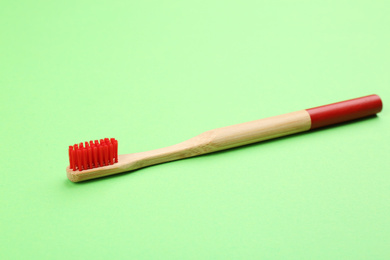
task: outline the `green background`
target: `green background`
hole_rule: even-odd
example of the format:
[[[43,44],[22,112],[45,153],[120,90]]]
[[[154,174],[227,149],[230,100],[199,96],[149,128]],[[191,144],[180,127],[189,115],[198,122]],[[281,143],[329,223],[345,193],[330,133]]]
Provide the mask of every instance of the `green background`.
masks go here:
[[[1,172],[0,181],[0,259],[336,259],[390,259],[390,244],[390,117],[387,105],[390,99],[390,1],[103,1],[4,1],[0,3]],[[380,94],[385,105],[378,117],[227,151],[150,167],[128,174],[77,184],[66,179],[67,147],[77,142],[105,137],[118,138],[120,153],[140,152],[174,144],[211,129],[366,95]]]

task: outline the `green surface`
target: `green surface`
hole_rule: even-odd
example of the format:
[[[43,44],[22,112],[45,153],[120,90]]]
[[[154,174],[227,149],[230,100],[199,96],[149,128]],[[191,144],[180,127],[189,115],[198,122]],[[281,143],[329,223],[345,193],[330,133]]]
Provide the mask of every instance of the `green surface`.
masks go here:
[[[0,72],[1,104],[0,259],[390,259],[390,168],[389,163],[390,117],[387,105],[390,101],[390,1],[75,1],[4,1],[0,2]],[[68,181],[65,172],[68,145],[81,141],[106,137],[118,138],[120,153],[138,152],[171,145],[211,129],[366,95],[378,93],[385,103],[384,110],[378,117],[306,134],[302,134],[219,153],[150,167],[128,174],[77,184]]]

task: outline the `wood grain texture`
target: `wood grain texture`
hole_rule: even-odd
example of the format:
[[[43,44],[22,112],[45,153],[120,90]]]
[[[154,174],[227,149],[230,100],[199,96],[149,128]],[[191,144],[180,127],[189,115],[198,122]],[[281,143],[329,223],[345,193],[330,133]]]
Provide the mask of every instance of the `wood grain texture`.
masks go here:
[[[120,155],[118,158],[119,162],[112,165],[81,171],[74,171],[68,168],[66,169],[69,180],[76,182],[87,180],[129,171],[152,165],[195,156],[227,149],[278,137],[309,130],[311,126],[310,116],[306,110],[299,111],[249,122],[210,130],[181,143],[167,147],[149,151],[137,153]]]

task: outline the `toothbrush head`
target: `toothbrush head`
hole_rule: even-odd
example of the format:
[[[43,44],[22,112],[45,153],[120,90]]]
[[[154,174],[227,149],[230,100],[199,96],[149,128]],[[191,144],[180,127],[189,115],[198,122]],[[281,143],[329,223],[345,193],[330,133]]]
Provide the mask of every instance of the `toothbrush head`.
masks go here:
[[[118,141],[114,138],[103,138],[105,139],[100,139],[100,143],[98,140],[75,144],[73,146],[69,146],[69,169],[75,171],[81,171],[101,167],[111,165],[118,162]]]

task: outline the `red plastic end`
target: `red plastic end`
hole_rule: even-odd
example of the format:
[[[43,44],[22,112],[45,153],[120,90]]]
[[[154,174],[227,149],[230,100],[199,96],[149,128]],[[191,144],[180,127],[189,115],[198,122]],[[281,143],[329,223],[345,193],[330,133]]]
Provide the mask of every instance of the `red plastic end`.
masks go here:
[[[326,105],[313,108],[307,109],[306,110],[309,114],[311,118],[311,129],[313,129],[330,125],[352,120],[373,115],[380,112],[382,109],[382,103],[381,98],[377,95],[370,95],[362,97]]]
[[[100,167],[110,165],[114,163],[118,162],[118,143],[116,139],[112,138],[110,139],[106,138],[104,139],[100,139],[100,144],[98,140],[77,144],[70,146],[68,150],[70,167],[74,171],[78,170],[80,171]]]

